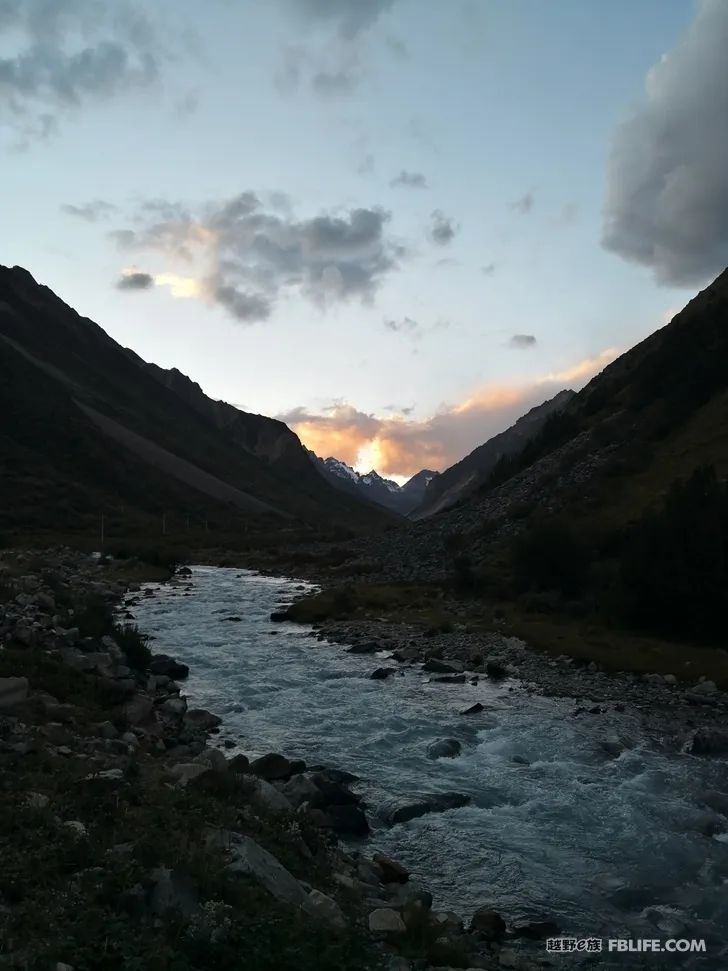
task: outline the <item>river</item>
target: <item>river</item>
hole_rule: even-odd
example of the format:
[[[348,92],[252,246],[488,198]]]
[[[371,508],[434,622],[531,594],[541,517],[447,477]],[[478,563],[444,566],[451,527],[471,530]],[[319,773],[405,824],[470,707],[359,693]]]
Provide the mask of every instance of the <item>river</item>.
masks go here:
[[[728,850],[726,818],[702,805],[700,794],[708,789],[728,793],[728,766],[725,760],[701,758],[666,749],[660,738],[646,736],[635,712],[613,713],[573,719],[574,700],[534,697],[514,681],[455,684],[432,683],[419,669],[407,668],[383,681],[370,679],[371,670],[385,663],[386,656],[360,656],[316,639],[305,626],[270,623],[269,614],[300,593],[301,581],[272,578],[236,569],[194,567],[190,591],[179,584],[162,585],[131,609],[141,629],[154,636],[153,650],[169,653],[191,666],[184,688],[191,706],[207,708],[224,718],[223,733],[251,757],[272,751],[352,771],[359,775],[373,830],[369,843],[401,861],[434,896],[436,908],[452,910],[467,918],[477,906],[490,905],[510,922],[553,917],[573,937],[705,938],[708,959],[666,955],[645,960],[644,967],[728,968],[728,952],[719,958],[728,926]],[[385,809],[422,793],[468,792],[472,805],[392,826],[384,824]],[[433,740],[456,738],[463,748],[459,757],[433,760],[426,751]],[[616,735],[626,747],[618,758],[606,756],[601,742]],[[486,708],[481,714],[464,716],[460,712],[478,701]]]

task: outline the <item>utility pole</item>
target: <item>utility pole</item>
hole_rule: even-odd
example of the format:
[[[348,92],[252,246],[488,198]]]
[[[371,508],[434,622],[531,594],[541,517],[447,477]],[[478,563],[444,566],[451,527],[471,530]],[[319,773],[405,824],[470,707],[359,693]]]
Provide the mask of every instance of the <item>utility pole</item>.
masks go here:
[[[103,511],[100,515],[100,533],[101,553],[103,550],[105,539],[105,517]]]
[[[162,515],[162,534],[166,536],[166,513],[165,511]]]

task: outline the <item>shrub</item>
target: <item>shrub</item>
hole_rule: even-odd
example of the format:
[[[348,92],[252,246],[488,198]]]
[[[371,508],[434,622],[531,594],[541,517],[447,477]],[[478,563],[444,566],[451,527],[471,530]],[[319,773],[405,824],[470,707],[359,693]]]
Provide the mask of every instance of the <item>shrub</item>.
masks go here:
[[[584,589],[588,580],[590,561],[589,549],[575,534],[570,526],[561,520],[550,519],[539,522],[526,531],[516,543],[513,554],[513,568],[514,582],[519,590],[557,591],[568,598],[578,596]]]
[[[76,625],[79,629],[81,636],[86,637],[99,638],[111,632],[113,627],[113,615],[111,609],[102,597],[95,596],[87,599],[82,609],[76,615],[75,619]]]
[[[132,669],[142,671],[146,669],[151,661],[152,653],[148,646],[148,636],[141,633],[136,625],[127,624],[115,626],[113,632],[114,638],[119,646],[124,652],[128,664]]]

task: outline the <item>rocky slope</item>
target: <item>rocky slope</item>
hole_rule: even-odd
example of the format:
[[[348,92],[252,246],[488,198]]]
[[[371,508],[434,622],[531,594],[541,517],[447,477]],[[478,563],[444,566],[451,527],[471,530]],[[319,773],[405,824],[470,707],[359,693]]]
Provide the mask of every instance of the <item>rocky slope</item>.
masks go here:
[[[208,398],[197,385],[176,371],[165,372],[118,345],[96,323],[82,317],[22,268],[0,268],[0,404],[10,420],[3,424],[2,443],[5,460],[0,475],[0,528],[27,534],[37,529],[87,529],[97,533],[100,514],[127,534],[149,530],[149,516],[158,522],[163,511],[178,522],[213,523],[226,533],[248,527],[285,528],[291,524],[344,525],[349,528],[374,528],[382,522],[377,510],[331,488],[316,472],[298,438],[283,423],[247,413]]]
[[[512,426],[477,448],[460,461],[429,481],[420,504],[411,512],[411,518],[418,520],[431,516],[455,504],[472,493],[485,482],[499,460],[504,457],[520,452],[539,432],[548,418],[565,407],[574,395],[574,391],[564,390],[541,405],[533,408]]]

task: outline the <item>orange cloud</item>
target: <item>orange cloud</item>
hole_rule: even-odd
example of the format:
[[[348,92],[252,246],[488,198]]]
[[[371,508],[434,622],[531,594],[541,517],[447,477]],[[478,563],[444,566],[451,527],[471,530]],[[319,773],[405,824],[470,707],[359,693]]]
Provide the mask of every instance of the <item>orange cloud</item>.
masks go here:
[[[379,417],[361,412],[351,405],[338,403],[321,415],[313,415],[300,408],[280,417],[290,425],[307,447],[323,457],[332,455],[356,467],[365,462],[383,475],[410,476],[424,468],[441,471],[458,461],[475,448],[511,425],[521,416],[568,386],[582,386],[619,355],[615,348],[609,348],[594,357],[585,359],[562,371],[549,374],[521,386],[492,386],[483,388],[461,402],[446,408],[429,418],[418,421],[402,417]]]

